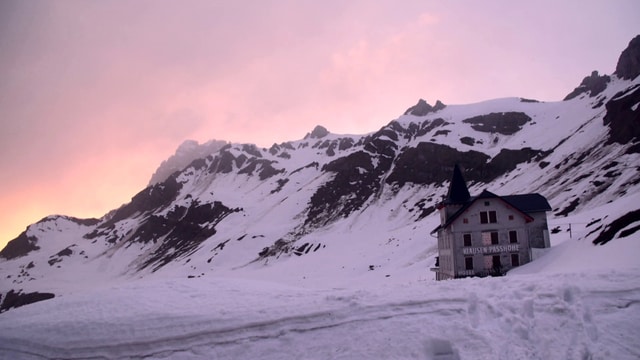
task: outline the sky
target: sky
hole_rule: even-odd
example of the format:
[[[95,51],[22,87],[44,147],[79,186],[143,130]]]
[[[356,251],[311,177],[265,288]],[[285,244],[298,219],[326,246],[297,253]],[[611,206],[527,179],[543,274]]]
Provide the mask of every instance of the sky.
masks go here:
[[[0,247],[23,231],[28,225],[54,213],[80,217],[99,217],[123,204],[146,186],[154,170],[187,138],[203,142],[213,139],[264,146],[301,138],[319,124],[338,134],[363,134],[377,130],[423,98],[430,103],[463,104],[513,96],[558,102],[594,70],[611,75],[620,53],[640,30],[638,0],[600,1],[514,1],[343,0],[127,1],[27,1],[0,0]]]

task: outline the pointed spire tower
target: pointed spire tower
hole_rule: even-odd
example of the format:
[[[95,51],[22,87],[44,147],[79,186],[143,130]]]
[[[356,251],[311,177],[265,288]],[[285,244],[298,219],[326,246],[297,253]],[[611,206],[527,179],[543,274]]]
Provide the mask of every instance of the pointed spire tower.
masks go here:
[[[441,224],[445,223],[449,217],[453,215],[471,200],[470,194],[460,168],[458,164],[455,164],[452,177],[446,198],[440,203],[438,207],[441,217]]]
[[[467,203],[470,199],[470,194],[460,168],[456,162],[454,169],[452,179],[450,183],[449,188],[445,202],[449,204],[462,204]]]

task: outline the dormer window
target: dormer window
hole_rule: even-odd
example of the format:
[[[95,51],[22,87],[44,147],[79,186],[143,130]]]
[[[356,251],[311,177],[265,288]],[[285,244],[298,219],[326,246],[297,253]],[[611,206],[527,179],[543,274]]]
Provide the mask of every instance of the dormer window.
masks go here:
[[[497,216],[496,211],[484,211],[480,212],[480,223],[483,224],[493,223],[497,223]]]

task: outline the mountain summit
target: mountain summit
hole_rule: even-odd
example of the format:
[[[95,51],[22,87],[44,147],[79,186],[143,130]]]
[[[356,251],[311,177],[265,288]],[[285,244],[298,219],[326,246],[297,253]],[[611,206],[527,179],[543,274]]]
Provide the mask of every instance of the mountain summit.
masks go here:
[[[407,115],[424,116],[431,112],[436,112],[445,108],[447,106],[438,99],[433,107],[423,99],[419,99],[418,103],[406,110],[404,114]]]

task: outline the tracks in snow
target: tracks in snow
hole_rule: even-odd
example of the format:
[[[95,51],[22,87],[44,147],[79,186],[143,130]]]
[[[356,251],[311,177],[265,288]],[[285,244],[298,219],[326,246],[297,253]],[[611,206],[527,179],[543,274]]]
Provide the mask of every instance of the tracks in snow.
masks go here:
[[[311,297],[284,292],[280,298],[276,289],[271,299],[265,299],[265,306],[239,315],[229,308],[232,316],[224,320],[214,317],[220,313],[213,309],[202,309],[202,317],[176,316],[158,319],[148,319],[149,323],[138,324],[131,336],[97,341],[90,334],[61,346],[40,343],[24,338],[16,339],[0,332],[0,357],[19,359],[60,358],[75,359],[252,358],[387,358],[391,357],[454,360],[469,358],[585,359],[608,357],[614,347],[617,357],[633,359],[640,357],[640,346],[636,341],[640,328],[640,289],[635,285],[636,277],[610,287],[595,285],[558,281],[543,282],[512,278],[463,280],[429,288],[431,293],[413,291],[385,296],[384,291],[366,292],[358,291],[314,292]],[[232,307],[232,300],[225,300],[218,305]],[[110,334],[109,329],[101,329],[100,334]]]

